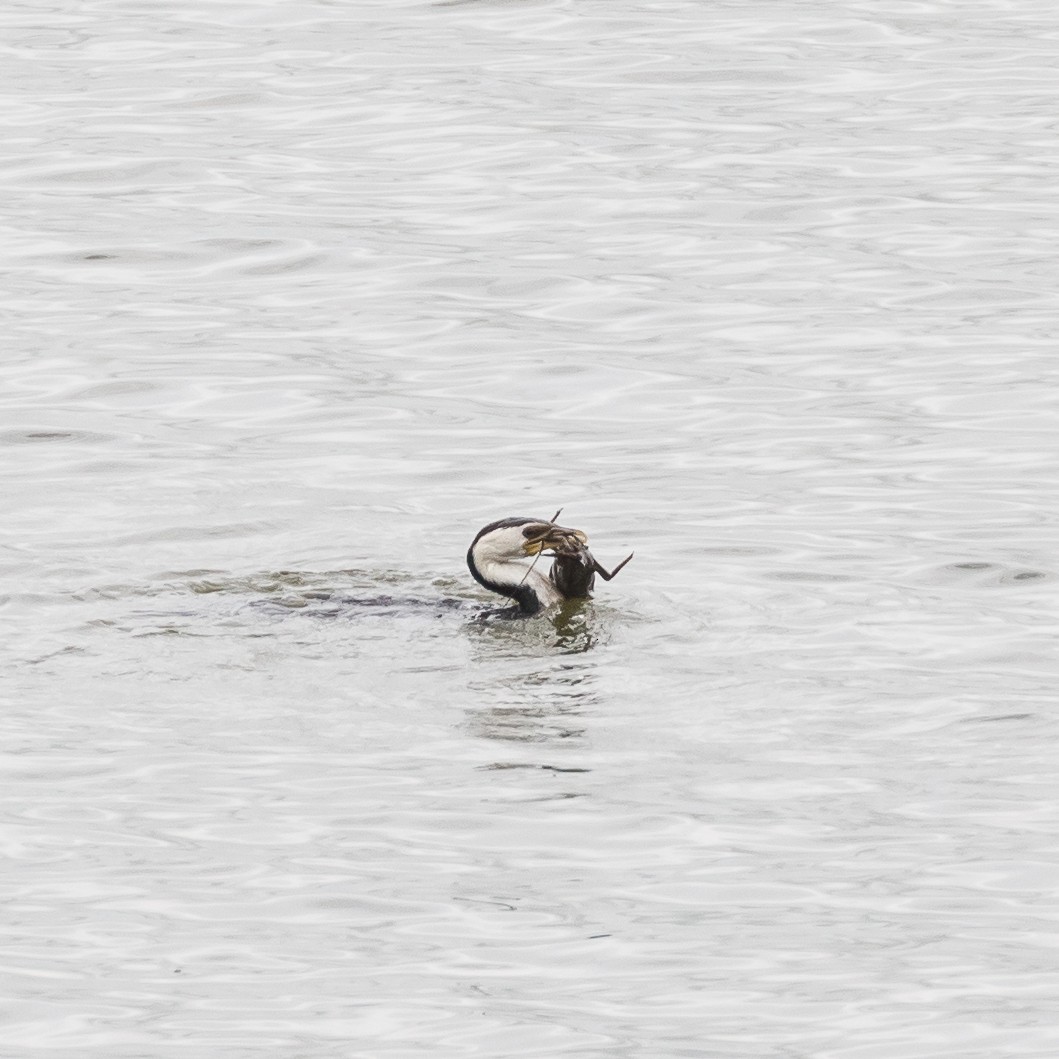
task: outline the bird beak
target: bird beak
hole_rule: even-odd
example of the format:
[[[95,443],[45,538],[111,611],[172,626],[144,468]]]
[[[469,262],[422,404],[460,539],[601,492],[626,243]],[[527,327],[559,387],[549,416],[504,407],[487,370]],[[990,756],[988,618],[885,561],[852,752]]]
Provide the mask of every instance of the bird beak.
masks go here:
[[[587,543],[588,537],[583,531],[559,526],[554,524],[542,524],[539,535],[527,539],[523,546],[526,555],[537,555],[543,551],[560,551],[580,548],[580,544]]]

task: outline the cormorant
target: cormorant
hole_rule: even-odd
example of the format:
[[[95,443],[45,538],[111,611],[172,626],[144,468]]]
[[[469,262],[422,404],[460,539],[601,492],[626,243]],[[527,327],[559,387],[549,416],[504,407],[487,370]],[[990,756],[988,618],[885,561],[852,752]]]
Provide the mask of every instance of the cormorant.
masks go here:
[[[484,587],[515,601],[522,615],[529,616],[569,599],[590,597],[596,572],[609,581],[632,558],[632,554],[609,573],[598,564],[587,547],[587,536],[583,531],[557,526],[558,511],[551,521],[522,517],[505,518],[483,527],[473,540],[467,553],[467,563],[473,577]],[[527,566],[522,560],[543,553],[555,556],[547,575],[536,569],[535,564]]]

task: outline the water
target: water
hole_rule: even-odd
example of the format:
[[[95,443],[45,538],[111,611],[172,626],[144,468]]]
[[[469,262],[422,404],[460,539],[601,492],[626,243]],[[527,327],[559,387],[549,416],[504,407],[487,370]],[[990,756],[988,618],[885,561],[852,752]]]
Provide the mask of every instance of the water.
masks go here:
[[[507,2],[56,3],[9,3],[4,12],[2,469],[4,669],[2,1054],[156,1058],[487,1056],[598,1059],[1051,1059],[1057,1052],[1056,471],[1055,103],[1059,15],[1039,3],[768,4]],[[503,515],[547,516],[559,505],[608,567],[635,549],[636,559],[588,605],[528,623],[475,624],[469,617],[485,599],[462,564],[477,528]]]

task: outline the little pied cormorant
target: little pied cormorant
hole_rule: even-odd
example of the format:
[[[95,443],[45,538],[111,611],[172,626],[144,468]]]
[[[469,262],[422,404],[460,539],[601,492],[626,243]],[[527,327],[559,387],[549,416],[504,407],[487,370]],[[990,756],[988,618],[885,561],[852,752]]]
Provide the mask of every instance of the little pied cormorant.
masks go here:
[[[587,547],[587,535],[582,531],[555,525],[558,512],[551,521],[523,517],[505,518],[483,527],[473,540],[467,553],[467,563],[472,575],[483,587],[515,601],[522,615],[530,616],[568,599],[590,598],[596,572],[608,581],[631,559],[631,555],[609,573],[598,564]],[[556,557],[547,575],[521,561],[543,553]]]

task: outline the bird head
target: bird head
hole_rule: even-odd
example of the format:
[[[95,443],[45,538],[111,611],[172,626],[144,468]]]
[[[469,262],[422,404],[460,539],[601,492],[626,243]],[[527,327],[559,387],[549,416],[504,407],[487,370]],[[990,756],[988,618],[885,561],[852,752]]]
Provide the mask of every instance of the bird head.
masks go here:
[[[528,518],[509,518],[488,525],[480,531],[472,544],[472,550],[479,562],[507,563],[538,555],[542,553],[559,553],[576,548],[576,542],[587,542],[587,535],[582,531],[560,526],[550,521]]]

